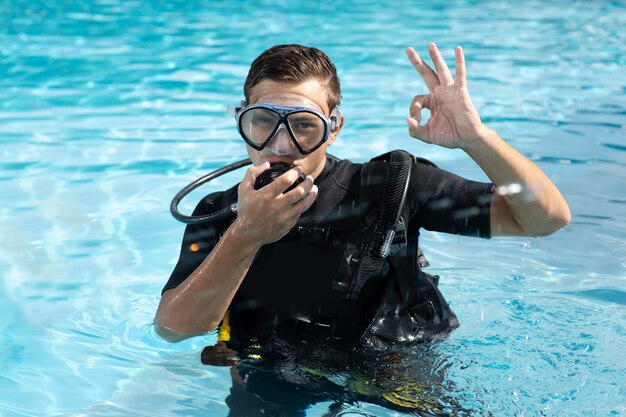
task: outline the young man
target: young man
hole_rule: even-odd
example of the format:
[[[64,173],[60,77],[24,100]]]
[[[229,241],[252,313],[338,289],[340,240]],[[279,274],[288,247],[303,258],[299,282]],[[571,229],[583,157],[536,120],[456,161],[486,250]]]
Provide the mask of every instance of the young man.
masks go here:
[[[222,323],[223,330],[231,330],[230,341],[243,348],[276,335],[298,332],[349,341],[357,345],[376,316],[392,276],[399,274],[398,269],[366,279],[356,299],[348,302],[337,288],[337,275],[351,259],[350,245],[367,244],[364,237],[381,203],[383,162],[356,164],[327,155],[326,148],[335,141],[345,121],[338,109],[341,95],[335,67],[323,51],[298,45],[279,45],[266,50],[253,62],[244,86],[245,103],[237,112],[238,127],[253,163],[238,187],[203,198],[193,214],[200,215],[217,211],[236,201],[238,205],[236,219],[187,227],[178,263],[164,289],[155,320],[156,331],[166,340],[173,342],[214,330]],[[455,48],[455,75],[454,79],[433,42],[427,46],[436,69],[429,67],[412,48],[407,49],[407,56],[429,89],[428,94],[415,96],[409,108],[408,126],[411,137],[447,148],[461,148],[473,158],[494,184],[484,184],[466,180],[423,162],[413,161],[403,219],[407,234],[417,236],[418,228],[483,237],[502,235],[542,236],[552,233],[570,222],[569,207],[555,186],[537,166],[516,151],[482,123],[467,91],[464,57],[460,47]],[[256,178],[273,164],[281,162],[294,167],[265,187],[255,190]],[[432,111],[427,125],[420,125],[422,108]],[[453,327],[453,313],[446,316],[447,324]],[[290,189],[303,173],[306,179]],[[322,238],[311,236],[321,230]]]

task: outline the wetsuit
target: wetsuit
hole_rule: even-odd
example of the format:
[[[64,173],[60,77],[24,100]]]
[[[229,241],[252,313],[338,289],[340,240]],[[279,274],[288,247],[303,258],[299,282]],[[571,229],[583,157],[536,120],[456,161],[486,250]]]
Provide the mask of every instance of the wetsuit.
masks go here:
[[[398,368],[392,366],[388,356],[379,357],[376,351],[357,354],[346,348],[364,340],[381,317],[394,328],[395,314],[380,315],[388,307],[393,314],[393,301],[402,302],[402,289],[391,291],[400,281],[398,275],[421,279],[425,276],[418,267],[414,270],[402,264],[393,264],[405,273],[369,278],[356,301],[343,301],[343,294],[333,289],[337,274],[349,260],[348,245],[367,239],[367,232],[376,221],[385,179],[385,163],[380,161],[358,164],[328,156],[324,169],[315,181],[319,191],[316,201],[299,219],[295,228],[279,241],[261,248],[230,305],[229,323],[221,325],[231,329],[229,342],[206,347],[202,353],[202,363],[232,365],[233,386],[226,401],[230,410],[229,417],[272,416],[303,416],[312,404],[324,401],[332,402],[327,415],[339,415],[345,404],[363,401],[419,416],[443,416],[461,414],[461,409],[445,398],[441,375],[428,364],[431,359],[415,357],[415,352],[409,353],[411,360],[397,362]],[[405,233],[416,240],[420,229],[483,237],[490,237],[489,208],[494,188],[492,184],[469,181],[422,162],[413,164],[404,214]],[[203,262],[229,225],[229,221],[186,226],[179,260],[163,291],[178,286]],[[212,194],[203,199],[194,210],[194,215],[202,215],[218,211],[237,200],[237,186],[225,191]],[[418,285],[415,292],[422,293],[424,286],[437,308],[449,306],[432,285]],[[404,369],[405,364],[419,365],[420,369]],[[448,318],[456,318],[448,308]],[[424,306],[412,304],[418,311]]]
[[[311,208],[301,216],[295,229],[282,239],[261,248],[236,294],[229,309],[232,328],[231,343],[238,347],[248,345],[251,338],[262,340],[283,329],[292,333],[295,327],[307,333],[309,325],[326,335],[339,336],[342,341],[354,342],[373,319],[385,291],[388,277],[374,277],[365,284],[357,301],[344,301],[341,294],[333,290],[333,281],[341,264],[346,262],[345,249],[339,242],[358,240],[378,204],[384,180],[381,176],[383,162],[371,162],[360,164],[338,159],[329,155],[323,170],[315,181],[319,191],[317,199]],[[493,184],[470,181],[425,163],[416,163],[412,169],[406,205],[408,227],[472,236],[490,237],[489,208],[494,188]],[[197,268],[210,252],[229,223],[223,222],[186,226],[179,260],[163,291],[178,286]],[[237,186],[225,191],[212,194],[204,198],[194,210],[194,215],[202,215],[217,211],[237,200]]]

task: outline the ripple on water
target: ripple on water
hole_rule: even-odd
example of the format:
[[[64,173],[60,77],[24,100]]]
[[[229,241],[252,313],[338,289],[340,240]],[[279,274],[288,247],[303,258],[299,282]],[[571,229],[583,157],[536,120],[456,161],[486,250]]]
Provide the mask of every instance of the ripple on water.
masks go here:
[[[609,339],[623,340],[626,334],[623,326],[616,326],[615,317],[625,317],[620,304],[592,302],[589,298],[575,300],[568,294],[522,294],[516,299],[498,298],[504,302],[497,305],[493,304],[493,298],[476,297],[475,304],[482,305],[485,312],[480,314],[470,313],[476,307],[470,306],[457,307],[457,313],[462,319],[462,326],[451,335],[450,344],[439,345],[440,349],[455,358],[451,373],[453,378],[467,379],[469,374],[478,379],[484,379],[479,363],[491,370],[487,378],[489,390],[501,390],[501,387],[491,387],[492,382],[505,380],[511,392],[520,389],[514,385],[521,384],[532,393],[532,397],[544,395],[539,387],[546,372],[573,388],[586,385],[592,380],[608,382],[619,372],[613,365],[619,346],[605,344]],[[508,330],[506,334],[499,332],[504,325]],[[603,369],[597,376],[592,369]],[[559,393],[558,383],[554,388]],[[492,327],[493,321],[500,322]],[[459,350],[465,353],[459,356]]]
[[[606,302],[613,303],[621,305],[626,305],[626,291],[621,290],[617,289],[605,288],[593,288],[589,289],[574,291],[563,291],[559,294],[569,295],[571,296],[594,300],[598,300],[602,302]]]

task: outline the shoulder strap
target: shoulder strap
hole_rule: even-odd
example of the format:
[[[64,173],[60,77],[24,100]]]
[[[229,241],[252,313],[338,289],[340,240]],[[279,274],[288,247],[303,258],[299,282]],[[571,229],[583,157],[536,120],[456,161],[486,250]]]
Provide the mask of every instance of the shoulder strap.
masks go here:
[[[349,268],[350,274],[350,279],[344,299],[349,300],[356,300],[366,281],[373,276],[386,274],[388,267],[386,259],[395,235],[395,230],[400,218],[405,203],[413,161],[412,155],[405,151],[395,150],[372,159],[372,161],[382,161],[386,163],[385,175],[382,192],[377,200],[378,204],[376,216],[372,227],[370,227],[366,238],[361,244],[356,255],[356,261],[352,259],[353,267]]]
[[[378,249],[378,256],[384,258],[389,254],[389,248],[394,237],[396,225],[398,224],[406,199],[413,160],[412,155],[405,151],[401,150],[395,150],[372,159],[372,161],[385,161],[387,164],[383,189],[379,201],[380,201],[376,223],[373,232],[373,238],[371,244],[373,250]]]
[[[426,267],[430,265],[418,245],[419,228],[416,224],[412,224],[407,217],[407,236],[406,259],[410,268]],[[436,164],[427,159],[413,156],[414,162],[432,167],[439,168]]]

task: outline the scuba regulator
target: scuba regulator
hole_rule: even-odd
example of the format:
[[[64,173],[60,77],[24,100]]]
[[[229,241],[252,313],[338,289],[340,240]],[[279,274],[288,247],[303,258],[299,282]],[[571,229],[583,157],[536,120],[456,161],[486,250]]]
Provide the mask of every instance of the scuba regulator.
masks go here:
[[[255,189],[257,190],[267,185],[272,182],[281,175],[282,175],[294,167],[286,163],[277,162],[277,163],[270,164],[270,168],[262,172],[257,178],[255,185]],[[288,188],[283,192],[285,193],[290,191],[300,184],[306,177],[302,172],[300,177]]]
[[[206,215],[194,216],[183,215],[178,209],[179,202],[190,193],[202,185],[218,177],[247,165],[251,164],[250,159],[243,159],[211,172],[187,185],[176,194],[170,204],[170,211],[173,217],[179,221],[186,224],[195,224],[208,223],[230,217],[236,216],[237,204],[235,203],[217,212]],[[255,185],[255,189],[259,189],[274,181],[278,177],[294,167],[290,165],[281,162],[270,164],[271,167],[261,173],[257,178]],[[285,192],[292,190],[306,178],[303,172],[301,175]]]

